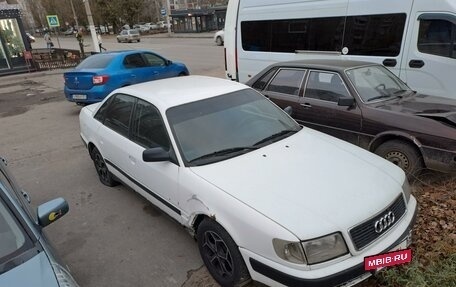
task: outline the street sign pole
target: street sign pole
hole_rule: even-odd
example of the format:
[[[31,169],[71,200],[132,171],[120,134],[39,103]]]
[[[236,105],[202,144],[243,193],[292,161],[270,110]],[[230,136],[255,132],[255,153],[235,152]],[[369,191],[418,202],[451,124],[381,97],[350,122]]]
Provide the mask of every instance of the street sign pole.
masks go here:
[[[171,37],[171,30],[170,19],[171,17],[170,0],[166,0],[167,2],[167,23],[168,37]]]
[[[60,27],[60,22],[59,24],[58,16],[56,15],[47,15],[46,18],[47,18],[48,26],[51,28],[56,28]],[[57,38],[58,47],[61,48],[59,38],[59,31],[57,30],[56,38]]]

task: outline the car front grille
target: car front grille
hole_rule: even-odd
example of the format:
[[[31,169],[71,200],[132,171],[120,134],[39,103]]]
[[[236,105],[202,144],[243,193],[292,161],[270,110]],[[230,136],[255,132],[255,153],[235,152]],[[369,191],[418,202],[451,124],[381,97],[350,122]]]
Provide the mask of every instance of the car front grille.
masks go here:
[[[401,218],[405,213],[406,207],[402,193],[393,203],[377,215],[353,228],[349,232],[351,238],[356,250],[360,250],[374,241],[378,238],[388,230],[392,228]],[[377,233],[375,229],[375,223],[382,217],[390,212],[393,212],[395,219],[393,223],[389,227],[385,228],[381,233]]]

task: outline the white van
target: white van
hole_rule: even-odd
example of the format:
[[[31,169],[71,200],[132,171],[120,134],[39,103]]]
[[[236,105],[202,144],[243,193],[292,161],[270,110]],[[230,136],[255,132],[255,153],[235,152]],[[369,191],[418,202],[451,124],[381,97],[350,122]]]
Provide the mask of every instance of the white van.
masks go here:
[[[236,81],[245,82],[267,66],[275,62],[304,59],[341,58],[381,63],[389,68],[412,88],[422,93],[452,98],[456,99],[456,0],[285,0],[229,0],[225,26],[225,43],[226,77]]]

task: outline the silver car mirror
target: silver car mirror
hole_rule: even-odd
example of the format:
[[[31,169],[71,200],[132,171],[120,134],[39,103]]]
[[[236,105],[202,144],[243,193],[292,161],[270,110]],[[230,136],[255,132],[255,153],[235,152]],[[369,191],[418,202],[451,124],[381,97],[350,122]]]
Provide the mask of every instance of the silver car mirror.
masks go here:
[[[38,222],[41,227],[44,227],[52,223],[66,214],[69,210],[69,206],[65,199],[61,198],[55,199],[40,205],[37,209],[37,214]]]

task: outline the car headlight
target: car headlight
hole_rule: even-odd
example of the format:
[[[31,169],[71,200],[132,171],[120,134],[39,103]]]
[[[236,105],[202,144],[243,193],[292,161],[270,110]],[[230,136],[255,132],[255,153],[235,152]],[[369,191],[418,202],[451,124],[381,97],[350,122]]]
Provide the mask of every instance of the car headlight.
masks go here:
[[[340,232],[332,234],[322,237],[302,242],[302,244],[307,260],[308,264],[314,264],[319,263],[333,259],[349,253],[345,242]]]
[[[406,201],[406,203],[408,203],[411,195],[411,188],[407,179],[406,178],[402,186],[403,191]]]
[[[305,264],[306,262],[303,252],[302,247],[300,242],[292,242],[279,239],[275,238],[274,240],[273,238],[273,246],[276,253],[279,257],[287,261],[294,263],[301,264]]]
[[[53,269],[58,282],[59,287],[79,287],[79,286],[72,277],[67,270],[58,264],[52,264]]]

